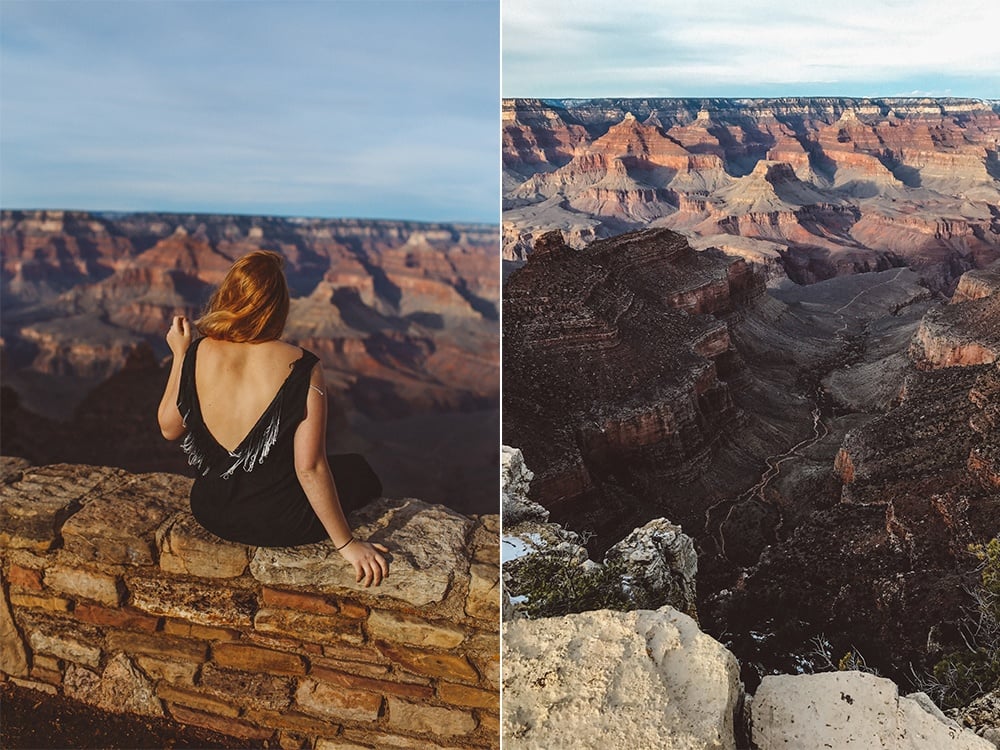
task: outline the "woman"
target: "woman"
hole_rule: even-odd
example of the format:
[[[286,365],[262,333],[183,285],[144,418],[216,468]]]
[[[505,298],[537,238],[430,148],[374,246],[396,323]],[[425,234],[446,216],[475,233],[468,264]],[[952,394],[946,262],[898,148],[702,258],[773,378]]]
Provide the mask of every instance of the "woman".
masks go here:
[[[289,295],[279,254],[259,250],[236,260],[210,301],[207,312],[194,325],[204,337],[192,342],[191,324],[182,316],[175,316],[165,339],[175,357],[157,416],[161,430],[168,441],[184,437],[181,447],[199,474],[191,490],[191,512],[204,527],[222,538],[256,546],[291,546],[331,539],[339,553],[353,565],[358,582],[377,586],[388,573],[384,546],[355,539],[345,517],[325,451],[327,408],[321,364],[313,353],[280,341],[289,309]],[[366,463],[377,489],[366,500],[381,489]]]

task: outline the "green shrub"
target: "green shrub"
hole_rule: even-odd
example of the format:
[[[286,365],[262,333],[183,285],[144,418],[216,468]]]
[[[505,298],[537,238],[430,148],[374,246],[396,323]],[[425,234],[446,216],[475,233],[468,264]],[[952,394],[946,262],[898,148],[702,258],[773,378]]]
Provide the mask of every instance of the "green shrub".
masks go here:
[[[976,605],[964,634],[967,648],[951,653],[934,666],[932,684],[921,686],[947,708],[964,706],[987,693],[1000,688],[1000,539],[995,538],[987,544],[971,546],[970,551],[981,563],[980,586],[975,593]]]

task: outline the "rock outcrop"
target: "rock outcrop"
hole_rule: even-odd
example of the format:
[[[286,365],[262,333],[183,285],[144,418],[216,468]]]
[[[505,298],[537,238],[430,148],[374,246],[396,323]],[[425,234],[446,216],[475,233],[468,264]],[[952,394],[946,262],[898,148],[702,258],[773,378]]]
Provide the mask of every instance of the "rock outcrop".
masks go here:
[[[610,612],[599,611],[538,620],[516,619],[503,627],[504,673],[503,742],[510,750],[625,747],[694,748],[735,749],[734,718],[740,696],[739,669],[733,654],[699,630],[694,620],[668,607],[655,611]]]
[[[901,697],[895,684],[889,680],[860,672],[832,672],[812,675],[777,675],[764,678],[752,702],[753,741],[759,750],[776,750],[780,748],[854,747],[920,750],[935,748],[954,748],[958,750],[993,750],[993,745],[945,717],[925,696]]]
[[[78,699],[113,711],[170,718],[233,736],[288,747],[498,747],[499,726],[499,517],[471,517],[415,500],[379,500],[358,511],[350,519],[360,534],[391,548],[391,574],[381,588],[363,589],[329,543],[288,549],[253,548],[220,540],[199,527],[187,511],[188,478],[166,474],[133,475],[118,469],[75,465],[32,466],[23,460],[3,458],[0,494],[0,570],[4,582],[0,593],[0,672],[18,685]]]
[[[985,101],[953,99],[633,99],[555,100],[515,99],[504,101],[504,258],[523,261],[536,238],[549,229],[561,229],[574,246],[653,224],[677,229],[702,247],[706,242],[729,251],[735,236],[769,244],[780,253],[775,266],[764,257],[755,259],[800,283],[904,263],[918,270],[931,288],[950,292],[962,271],[985,265],[1000,256],[1000,174],[997,149],[1000,115]]]

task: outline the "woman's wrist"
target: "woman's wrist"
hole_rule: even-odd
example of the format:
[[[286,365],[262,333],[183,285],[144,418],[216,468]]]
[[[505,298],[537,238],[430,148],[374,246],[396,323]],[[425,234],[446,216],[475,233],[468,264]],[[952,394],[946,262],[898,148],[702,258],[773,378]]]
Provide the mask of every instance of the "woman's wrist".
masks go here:
[[[340,552],[352,543],[358,540],[352,535],[347,541],[340,545],[335,547],[335,551]]]

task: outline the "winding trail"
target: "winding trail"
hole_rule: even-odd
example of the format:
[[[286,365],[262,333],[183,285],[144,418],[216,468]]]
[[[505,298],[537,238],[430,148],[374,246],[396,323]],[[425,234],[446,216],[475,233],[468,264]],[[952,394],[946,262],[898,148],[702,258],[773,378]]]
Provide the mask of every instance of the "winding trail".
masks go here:
[[[757,501],[766,504],[765,490],[780,474],[782,464],[794,458],[802,457],[801,452],[810,447],[830,434],[830,427],[823,421],[820,400],[823,390],[822,385],[817,385],[816,391],[809,396],[813,406],[811,414],[813,419],[812,434],[782,453],[769,456],[765,459],[765,469],[757,483],[747,490],[734,500],[724,499],[710,506],[705,512],[705,528],[716,541],[721,558],[729,561],[725,548],[725,535],[724,528],[731,518],[736,508],[748,502]],[[843,339],[851,321],[843,313],[865,295],[875,289],[896,282],[901,274],[909,268],[903,267],[890,279],[862,290],[846,303],[830,313],[841,317],[843,324],[833,334],[835,339]],[[716,525],[712,520],[715,510],[729,503],[728,511]],[[779,520],[775,528],[776,533],[782,527],[783,519],[779,509]]]

